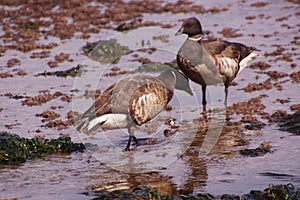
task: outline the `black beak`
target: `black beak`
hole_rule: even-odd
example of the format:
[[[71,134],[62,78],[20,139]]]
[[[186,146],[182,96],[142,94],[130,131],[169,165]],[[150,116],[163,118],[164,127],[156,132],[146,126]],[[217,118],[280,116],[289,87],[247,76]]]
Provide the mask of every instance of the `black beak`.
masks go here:
[[[183,34],[184,28],[182,26],[175,34],[175,36],[177,36]]]

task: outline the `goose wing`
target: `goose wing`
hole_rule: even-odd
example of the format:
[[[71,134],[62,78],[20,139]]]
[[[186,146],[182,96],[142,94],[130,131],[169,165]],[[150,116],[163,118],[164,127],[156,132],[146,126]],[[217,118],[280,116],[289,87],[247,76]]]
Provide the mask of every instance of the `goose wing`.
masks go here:
[[[137,124],[140,125],[150,120],[160,113],[171,99],[173,95],[173,89],[168,86],[167,88],[162,82],[156,81],[148,84],[146,84],[136,89],[133,94],[130,100],[129,109],[131,119]],[[174,85],[173,88],[174,90]]]
[[[209,40],[205,41],[202,41],[203,48],[204,47],[211,55],[215,55],[220,57],[224,57],[233,59],[237,59],[238,61],[239,62],[246,57],[255,50],[253,47],[248,47],[243,44],[239,43],[230,42],[222,40]]]
[[[91,120],[96,117],[109,113],[128,114],[132,119],[135,123],[140,125],[148,121],[157,115],[165,107],[172,97],[175,84],[174,80],[169,83],[168,81],[164,80],[164,81],[159,78],[145,75],[141,75],[127,78],[119,81],[108,88],[97,98],[93,104],[82,116],[83,119],[88,117],[90,121]]]
[[[223,82],[227,84],[234,79],[237,74],[240,70],[240,66],[239,63],[253,51],[253,48],[245,46],[245,45],[238,43],[233,43],[225,41],[220,40],[216,40],[214,41],[203,41],[202,44],[204,48],[211,56],[214,60],[217,67],[223,79]]]
[[[85,118],[93,116],[99,116],[105,114],[110,113],[111,109],[111,105],[110,100],[116,84],[113,84],[104,91],[100,96],[96,98],[93,104],[85,111],[81,117],[82,119]]]

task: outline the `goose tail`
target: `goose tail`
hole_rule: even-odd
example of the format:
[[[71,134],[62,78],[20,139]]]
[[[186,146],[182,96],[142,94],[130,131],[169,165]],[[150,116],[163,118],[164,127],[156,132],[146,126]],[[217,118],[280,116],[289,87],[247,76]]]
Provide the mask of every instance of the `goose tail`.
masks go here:
[[[98,117],[93,116],[86,119],[77,127],[77,131],[80,132],[86,132],[84,133],[92,132],[99,129],[100,127],[100,131],[103,130],[111,130],[115,129],[124,128],[128,126],[129,124],[128,118],[126,114],[121,114],[115,113],[117,114],[110,113],[109,114],[105,114]]]
[[[242,59],[240,63],[239,62],[240,69],[239,67],[238,75],[245,67],[246,69],[247,64],[251,61],[258,57],[259,53],[258,55],[259,50],[253,47],[248,47],[248,52],[250,52],[249,55]]]
[[[98,117],[94,118],[93,116],[93,118],[89,117],[90,118],[86,118],[77,126],[76,130],[79,132],[89,132],[98,124],[104,123],[106,121],[103,119]]]

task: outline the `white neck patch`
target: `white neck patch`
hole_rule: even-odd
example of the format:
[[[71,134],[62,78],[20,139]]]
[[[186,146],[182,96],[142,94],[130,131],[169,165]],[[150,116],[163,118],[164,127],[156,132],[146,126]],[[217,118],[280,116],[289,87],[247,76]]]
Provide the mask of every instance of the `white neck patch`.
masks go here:
[[[198,34],[196,35],[195,35],[191,37],[187,38],[190,40],[195,41],[200,41],[202,38],[202,34]]]

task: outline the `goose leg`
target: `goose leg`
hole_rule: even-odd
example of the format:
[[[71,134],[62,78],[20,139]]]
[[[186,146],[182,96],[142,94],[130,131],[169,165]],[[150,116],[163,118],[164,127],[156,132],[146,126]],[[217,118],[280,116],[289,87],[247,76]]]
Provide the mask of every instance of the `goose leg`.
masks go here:
[[[130,151],[130,146],[132,137],[129,133],[129,137],[127,145],[125,149],[123,150],[126,151]]]
[[[228,91],[229,86],[230,82],[229,80],[223,84],[225,84],[225,91],[224,89],[225,93],[225,99],[224,103],[226,111],[225,118],[226,116],[226,122],[229,123],[230,119],[230,113],[227,109],[227,105]]]
[[[138,145],[138,141],[136,137],[133,135],[132,136],[132,137],[135,143],[135,145]]]
[[[136,145],[138,144],[138,140],[137,139],[134,135],[133,127],[129,127],[128,129],[129,137],[127,145],[125,149],[123,150],[128,151],[130,151],[131,140],[133,139]]]
[[[227,107],[227,103],[228,91],[228,86],[225,85],[225,102],[224,100],[225,107]]]
[[[207,101],[206,103],[206,85],[202,85],[202,105],[206,105]]]

